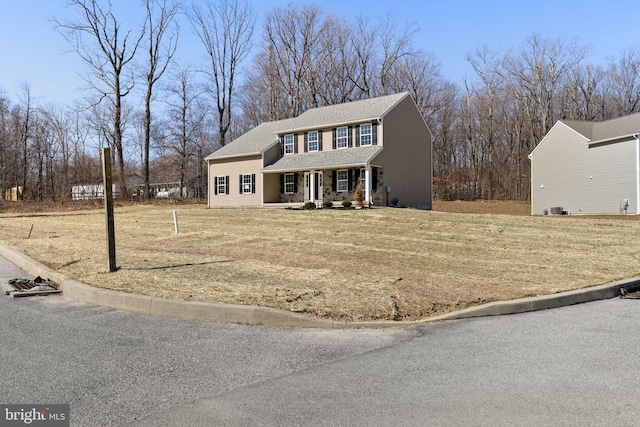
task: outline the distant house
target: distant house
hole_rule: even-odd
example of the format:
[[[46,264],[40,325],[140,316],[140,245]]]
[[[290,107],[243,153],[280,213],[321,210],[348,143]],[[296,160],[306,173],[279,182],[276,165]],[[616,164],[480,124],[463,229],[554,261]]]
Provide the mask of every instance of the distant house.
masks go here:
[[[72,186],[72,200],[91,200],[100,199],[104,198],[104,188],[103,184],[78,184]],[[115,198],[119,197],[119,184],[113,184],[112,189],[113,197]]]
[[[531,163],[531,214],[640,214],[640,113],[616,119],[600,122],[558,121],[529,156]]]
[[[408,92],[312,109],[295,118],[263,123],[208,156],[209,186],[208,207],[266,206],[286,203],[301,204],[310,200],[320,207],[324,201],[340,202],[353,199],[353,191],[357,183],[361,182],[365,195],[365,201],[374,205],[398,204],[428,209],[432,208],[432,134]]]

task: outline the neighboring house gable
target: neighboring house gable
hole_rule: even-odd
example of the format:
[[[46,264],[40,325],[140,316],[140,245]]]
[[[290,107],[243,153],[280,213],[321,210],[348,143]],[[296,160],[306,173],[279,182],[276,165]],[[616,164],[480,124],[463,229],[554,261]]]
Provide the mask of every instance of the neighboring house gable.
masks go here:
[[[640,129],[640,113],[603,122],[558,121],[529,156],[531,160],[531,198],[532,214],[555,213],[560,210],[570,214],[604,214],[639,213],[638,200],[639,196],[638,133]]]
[[[400,204],[431,209],[432,179],[431,150],[432,136],[409,93],[403,93],[382,97],[307,110],[298,117],[280,121],[263,123],[207,157],[209,168],[209,206],[260,206],[277,203],[300,203],[312,201],[319,205],[328,200],[338,202],[352,199],[356,182],[362,182],[367,202],[379,205],[387,204],[397,198]],[[250,194],[246,185],[251,178],[254,183]],[[240,181],[246,181],[243,188]]]

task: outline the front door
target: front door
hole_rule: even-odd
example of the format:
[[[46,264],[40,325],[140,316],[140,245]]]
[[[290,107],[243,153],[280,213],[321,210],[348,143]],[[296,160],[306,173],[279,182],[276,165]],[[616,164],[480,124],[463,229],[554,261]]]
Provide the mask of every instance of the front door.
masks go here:
[[[304,177],[304,200],[305,202],[309,201],[320,202],[323,200],[323,194],[322,190],[323,186],[323,172],[317,172],[312,173],[308,172],[305,172]],[[313,185],[313,195],[314,200],[311,200],[311,189]],[[311,182],[313,179],[313,184]]]

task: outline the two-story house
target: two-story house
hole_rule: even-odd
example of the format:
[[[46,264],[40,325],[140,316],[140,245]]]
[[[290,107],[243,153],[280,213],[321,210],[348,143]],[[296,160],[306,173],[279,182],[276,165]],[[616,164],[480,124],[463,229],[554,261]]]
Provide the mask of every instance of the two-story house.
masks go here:
[[[398,94],[311,109],[294,118],[263,123],[249,131],[207,157],[209,176],[208,207],[269,206],[279,204],[301,204],[311,200],[321,207],[324,201],[339,202],[352,199],[356,183],[361,182],[366,202],[375,205],[397,204],[427,209],[432,208],[432,135],[411,96],[406,92]]]

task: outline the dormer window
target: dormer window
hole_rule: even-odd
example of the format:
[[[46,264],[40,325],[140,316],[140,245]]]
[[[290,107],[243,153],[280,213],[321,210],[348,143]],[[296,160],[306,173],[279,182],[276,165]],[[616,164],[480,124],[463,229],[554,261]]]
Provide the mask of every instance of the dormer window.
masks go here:
[[[295,151],[295,139],[293,134],[289,134],[284,136],[284,154],[293,154]]]
[[[372,145],[372,126],[369,122],[369,124],[364,124],[360,125],[360,145],[363,146],[368,146]]]

